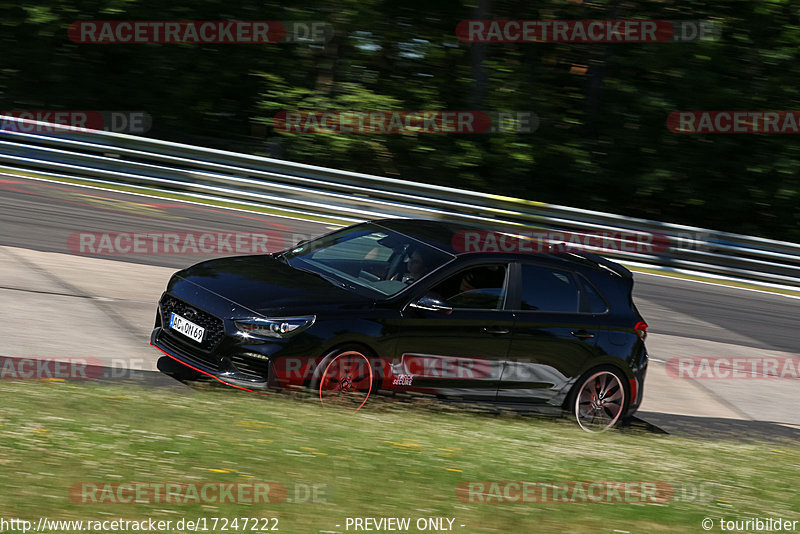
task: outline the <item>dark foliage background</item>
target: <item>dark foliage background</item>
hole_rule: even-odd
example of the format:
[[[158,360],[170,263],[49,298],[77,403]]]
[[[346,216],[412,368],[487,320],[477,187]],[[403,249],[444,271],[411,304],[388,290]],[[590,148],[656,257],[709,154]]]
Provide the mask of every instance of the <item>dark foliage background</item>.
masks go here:
[[[154,118],[150,136],[273,156],[298,161],[585,208],[798,241],[800,146],[793,135],[676,135],[664,125],[670,111],[690,109],[799,110],[800,64],[800,4],[790,0],[682,1],[576,1],[478,0],[473,1],[318,0],[302,2],[195,0],[167,3],[157,0],[54,0],[41,6],[0,0],[0,109],[143,110]],[[533,134],[459,135],[289,135],[273,132],[270,117],[285,109],[429,109],[532,110],[542,119],[539,129]],[[713,42],[636,44],[466,44],[454,37],[458,21],[471,18],[513,19],[706,19],[720,23],[723,37]],[[327,44],[113,45],[75,44],[66,37],[70,22],[85,20],[304,20],[329,22],[336,31]]]

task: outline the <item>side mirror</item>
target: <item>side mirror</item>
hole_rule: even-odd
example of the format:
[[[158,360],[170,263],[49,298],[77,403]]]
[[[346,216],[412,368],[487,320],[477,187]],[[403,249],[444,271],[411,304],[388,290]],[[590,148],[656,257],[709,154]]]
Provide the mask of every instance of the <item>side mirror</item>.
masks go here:
[[[430,295],[426,295],[408,305],[410,308],[439,313],[444,315],[448,315],[452,313],[453,309],[440,299]]]

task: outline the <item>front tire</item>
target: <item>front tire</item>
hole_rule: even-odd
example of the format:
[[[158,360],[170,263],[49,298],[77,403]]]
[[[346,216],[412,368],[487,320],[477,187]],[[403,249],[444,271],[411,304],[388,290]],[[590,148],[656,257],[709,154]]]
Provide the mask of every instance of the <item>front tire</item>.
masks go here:
[[[582,376],[574,388],[567,405],[577,424],[584,430],[588,432],[604,432],[616,426],[621,422],[630,402],[630,396],[625,386],[625,380],[619,371],[609,366],[603,366],[591,370]]]
[[[318,396],[323,407],[332,406],[338,406],[352,408],[356,411],[361,409],[373,393],[376,375],[366,354],[362,350],[346,349],[340,349],[325,356],[313,375],[311,382],[311,388]]]

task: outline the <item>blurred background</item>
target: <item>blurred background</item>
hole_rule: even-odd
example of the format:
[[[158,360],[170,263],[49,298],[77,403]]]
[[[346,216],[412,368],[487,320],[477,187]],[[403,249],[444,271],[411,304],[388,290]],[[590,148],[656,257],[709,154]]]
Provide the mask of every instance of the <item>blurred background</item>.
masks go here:
[[[792,135],[680,135],[668,130],[665,119],[675,110],[797,110],[800,82],[798,2],[789,0],[720,2],[696,1],[442,1],[318,0],[285,4],[269,1],[52,0],[45,4],[5,2],[0,3],[0,109],[141,110],[153,118],[148,136],[405,179],[777,239],[800,241],[800,145]],[[456,135],[407,134],[301,135],[276,132],[271,121],[277,112],[296,109],[339,110],[440,110],[534,111],[541,121],[536,132],[524,134]],[[459,20],[479,19],[680,19],[714,21],[721,29],[720,39],[691,42],[586,44],[566,43],[464,43],[455,36]],[[334,30],[326,43],[233,44],[81,44],[68,39],[68,26],[78,20],[231,20],[326,21]]]

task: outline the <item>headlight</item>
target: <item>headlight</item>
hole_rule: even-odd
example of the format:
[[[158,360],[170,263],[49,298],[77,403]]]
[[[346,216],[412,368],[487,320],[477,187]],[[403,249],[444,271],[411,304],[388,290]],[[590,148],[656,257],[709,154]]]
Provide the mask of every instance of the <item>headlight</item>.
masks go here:
[[[313,324],[315,320],[315,316],[301,316],[299,317],[269,318],[267,319],[256,318],[239,320],[234,321],[237,328],[244,337],[260,337],[283,338],[289,337],[307,328]]]

